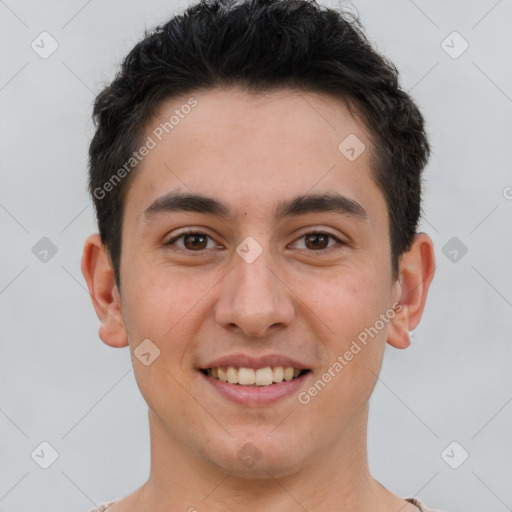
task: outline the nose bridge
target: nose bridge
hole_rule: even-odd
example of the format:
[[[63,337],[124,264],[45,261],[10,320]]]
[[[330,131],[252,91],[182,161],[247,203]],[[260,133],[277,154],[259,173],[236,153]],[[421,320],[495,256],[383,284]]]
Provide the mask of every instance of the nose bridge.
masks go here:
[[[241,258],[235,263],[234,276],[236,280],[235,287],[239,300],[242,300],[251,302],[260,297],[264,303],[273,303],[275,298],[275,274],[271,271],[270,266],[272,263],[267,255],[260,254],[255,260],[250,262]]]
[[[288,324],[293,316],[294,310],[290,295],[282,285],[272,269],[273,263],[270,251],[261,249],[256,252],[257,248],[249,240],[248,245],[240,244],[233,258],[233,270],[229,272],[217,310],[217,321],[225,327],[235,325],[242,329],[248,336],[263,336],[269,328],[277,324]]]

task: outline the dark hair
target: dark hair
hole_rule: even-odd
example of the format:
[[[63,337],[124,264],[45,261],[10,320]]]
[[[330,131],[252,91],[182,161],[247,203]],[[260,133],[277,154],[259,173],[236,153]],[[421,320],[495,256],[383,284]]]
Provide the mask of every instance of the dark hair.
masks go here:
[[[401,254],[409,249],[417,229],[421,208],[421,172],[429,158],[430,148],[421,113],[409,95],[399,87],[397,68],[373,48],[365,35],[359,19],[351,13],[325,7],[312,0],[202,0],[148,34],[129,52],[113,82],[96,97],[93,116],[97,128],[89,149],[90,164],[89,189],[94,202],[101,239],[110,254],[118,288],[124,199],[133,173],[125,166],[140,145],[146,125],[164,99],[232,85],[253,93],[289,88],[327,94],[342,101],[361,118],[371,137],[372,172],[387,202],[390,224],[390,241],[393,272],[396,278]]]

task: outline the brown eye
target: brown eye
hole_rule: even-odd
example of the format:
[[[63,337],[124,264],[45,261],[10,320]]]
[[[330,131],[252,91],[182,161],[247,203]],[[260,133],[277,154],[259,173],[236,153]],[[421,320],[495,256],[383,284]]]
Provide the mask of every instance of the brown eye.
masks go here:
[[[323,249],[327,248],[329,243],[329,239],[332,238],[330,235],[318,233],[313,233],[311,234],[305,235],[304,240],[305,238],[305,244],[308,249]]]
[[[320,255],[325,254],[332,250],[340,249],[347,244],[334,235],[327,232],[313,231],[312,232],[306,233],[301,236],[294,242],[295,248],[308,251],[311,254]]]
[[[183,236],[184,245],[186,248],[191,250],[198,249],[205,249],[207,244],[208,236],[201,234],[189,234]]]
[[[201,232],[188,232],[177,236],[165,244],[170,247],[174,246],[183,251],[194,252],[201,252],[204,250],[215,248],[215,243],[211,237]]]

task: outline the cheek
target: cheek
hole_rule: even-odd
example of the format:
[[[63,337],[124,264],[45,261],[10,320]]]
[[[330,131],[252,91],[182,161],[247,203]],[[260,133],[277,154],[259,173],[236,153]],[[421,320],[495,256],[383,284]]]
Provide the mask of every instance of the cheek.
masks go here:
[[[194,334],[189,332],[190,322],[195,320],[201,303],[200,298],[204,295],[206,283],[195,283],[191,278],[170,269],[165,270],[161,267],[152,267],[151,271],[140,272],[130,275],[130,281],[124,289],[123,305],[125,322],[130,346],[135,377],[141,393],[151,410],[157,413],[167,410],[179,410],[186,409],[190,399],[183,387],[189,389],[191,376],[189,361],[184,360],[192,348]],[[150,364],[146,365],[143,359],[137,356],[142,351],[137,349],[144,340],[150,340],[157,348],[150,348],[151,358],[157,355]],[[175,426],[179,430],[181,421],[177,421]]]
[[[209,285],[208,281],[174,269],[166,269],[162,266],[130,276],[133,286],[126,289],[126,313],[130,334],[148,337],[152,335],[156,338],[168,337],[170,333],[199,303],[203,295],[207,292]]]
[[[127,286],[123,300],[126,304],[124,308],[124,317],[137,380],[142,392],[153,387],[158,388],[157,380],[165,380],[165,386],[176,384],[172,377],[179,377],[179,382],[185,383],[191,379],[190,368],[195,362],[194,357],[196,346],[200,337],[197,334],[211,312],[212,304],[208,293],[212,291],[220,278],[214,275],[199,274],[196,269],[196,275],[186,271],[154,266],[151,271],[141,272],[137,275],[131,276],[134,287]],[[134,352],[142,341],[148,339],[158,347],[158,357],[150,367],[158,367],[162,370],[153,375],[138,361]]]
[[[325,327],[325,334],[322,338],[329,340],[332,345],[341,350],[346,343],[356,338],[364,329],[373,325],[381,313],[385,312],[388,305],[390,291],[378,279],[378,275],[365,273],[352,269],[343,268],[319,280],[311,280],[301,290],[300,295],[306,306],[321,320]]]
[[[388,311],[390,291],[383,281],[379,283],[378,274],[358,272],[353,269],[342,269],[337,275],[310,289],[305,297],[309,297],[307,305],[321,321],[316,323],[322,332],[317,333],[327,355],[322,371],[327,381],[325,388],[329,388],[326,394],[339,403],[347,404],[352,403],[354,407],[362,400],[366,400],[373,389],[382,361],[390,322],[390,318],[380,316]],[[323,384],[319,383],[317,387],[322,389]],[[318,377],[322,379],[322,373]]]

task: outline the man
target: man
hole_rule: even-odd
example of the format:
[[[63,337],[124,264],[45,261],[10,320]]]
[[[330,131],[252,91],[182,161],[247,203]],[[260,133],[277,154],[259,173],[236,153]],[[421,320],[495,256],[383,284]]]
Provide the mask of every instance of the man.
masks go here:
[[[398,497],[369,475],[366,444],[368,401],[376,383],[386,343],[398,349],[410,346],[409,334],[419,323],[435,267],[432,240],[417,230],[421,196],[421,172],[429,157],[429,146],[422,116],[410,97],[398,87],[396,68],[371,47],[356,20],[307,0],[202,1],[145,37],[128,55],[117,78],[97,97],[94,112],[97,130],[90,147],[90,190],[95,204],[100,233],[87,238],[81,265],[100,324],[99,336],[110,347],[130,346],[135,377],[148,407],[151,442],[151,472],[146,483],[126,497],[99,507],[110,512],[167,511],[290,511],[399,512],[429,511],[418,500]]]

